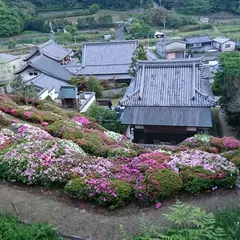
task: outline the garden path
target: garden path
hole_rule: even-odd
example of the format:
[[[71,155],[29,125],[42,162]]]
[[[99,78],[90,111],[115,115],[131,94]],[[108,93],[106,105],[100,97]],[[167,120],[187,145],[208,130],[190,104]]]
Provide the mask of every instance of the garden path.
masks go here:
[[[122,239],[119,226],[121,223],[129,234],[136,234],[139,230],[139,220],[143,219],[152,223],[155,224],[162,220],[162,213],[167,212],[169,206],[173,201],[164,201],[160,210],[155,210],[153,206],[149,208],[136,211],[130,211],[122,210],[118,212],[112,212],[108,214],[102,214],[79,208],[60,201],[54,197],[47,197],[42,194],[34,192],[29,188],[25,188],[1,182],[0,183],[0,212],[11,212],[14,214],[12,203],[13,203],[19,215],[20,220],[30,223],[31,222],[47,222],[56,228],[61,233],[73,235],[92,240],[118,240]],[[214,192],[196,197],[184,198],[181,197],[180,200],[189,204],[197,205],[204,209],[214,211],[225,208],[235,208],[240,207],[240,189],[229,191]]]

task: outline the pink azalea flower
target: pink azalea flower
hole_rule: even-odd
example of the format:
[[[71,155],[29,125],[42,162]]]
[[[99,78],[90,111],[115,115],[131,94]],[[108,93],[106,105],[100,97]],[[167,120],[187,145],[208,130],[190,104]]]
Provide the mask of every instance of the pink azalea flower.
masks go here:
[[[155,205],[155,209],[157,209],[157,210],[161,207],[161,203],[159,202]]]

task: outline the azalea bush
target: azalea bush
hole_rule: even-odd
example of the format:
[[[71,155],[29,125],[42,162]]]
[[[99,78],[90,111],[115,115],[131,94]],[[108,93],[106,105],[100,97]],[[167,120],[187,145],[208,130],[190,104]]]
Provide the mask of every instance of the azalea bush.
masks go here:
[[[182,152],[172,155],[171,156],[171,161],[168,162],[168,166],[174,170],[175,172],[179,172],[179,169],[183,167],[189,166],[190,167],[202,166],[205,170],[208,170],[214,173],[220,171],[227,171],[233,173],[235,173],[237,170],[233,163],[232,163],[222,156],[218,154],[214,154],[206,152],[199,150],[189,150]]]
[[[110,206],[115,207],[123,206],[131,201],[132,193],[132,187],[128,183],[123,180],[112,180],[104,178],[77,178],[72,180],[66,185],[65,190],[67,194],[74,198],[94,201],[101,205],[106,205]]]
[[[80,165],[79,161],[85,154],[82,149],[73,143],[66,140],[55,140],[38,140],[22,143],[15,145],[11,146],[8,150],[0,153],[0,177],[8,180],[9,181],[16,181],[25,183],[30,184],[41,184],[46,185],[46,184],[66,182],[70,178],[72,174],[71,169]]]
[[[199,148],[205,151],[213,152],[217,153],[219,151],[223,151],[232,150],[240,148],[240,141],[232,137],[225,137],[221,138],[213,137],[209,135],[202,135],[198,134],[194,136],[186,139],[187,140],[184,140],[182,144],[191,148]]]
[[[156,169],[146,172],[146,173],[142,181],[139,181],[137,185],[137,197],[141,200],[143,200],[149,202],[156,202],[168,196],[181,190],[183,186],[182,181],[179,175],[168,169]]]
[[[81,139],[83,135],[81,126],[79,125],[74,121],[69,119],[70,120],[62,120],[56,121],[53,123],[47,126],[47,128],[46,128],[53,136],[61,138],[70,139],[70,140]]]
[[[126,157],[132,157],[132,158],[137,156],[138,154],[138,152],[134,150],[122,147],[117,147],[119,148],[114,148],[109,150],[108,152],[108,156],[111,157],[119,156]]]

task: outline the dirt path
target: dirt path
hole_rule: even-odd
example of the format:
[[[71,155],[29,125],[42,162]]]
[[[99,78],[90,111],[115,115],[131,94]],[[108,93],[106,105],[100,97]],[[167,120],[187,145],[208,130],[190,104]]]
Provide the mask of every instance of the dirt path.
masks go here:
[[[139,232],[139,220],[143,219],[155,224],[159,223],[162,219],[161,213],[167,212],[170,202],[168,201],[163,202],[163,206],[159,210],[155,210],[153,206],[147,209],[130,212],[120,215],[120,212],[107,214],[97,214],[84,209],[77,208],[59,201],[53,197],[45,197],[40,194],[33,193],[31,189],[19,187],[0,182],[0,212],[13,212],[12,202],[19,213],[19,217],[22,221],[31,222],[47,222],[57,228],[59,232],[77,236],[91,240],[118,240],[122,239],[119,229],[119,225],[122,224],[129,234],[135,234]],[[220,192],[216,192],[203,196],[180,199],[182,201],[190,204],[197,205],[207,210],[215,211],[219,209],[240,207],[240,189],[237,190]]]
[[[238,132],[234,131],[234,128],[230,126],[229,126],[226,120],[227,116],[224,110],[219,108],[219,118],[221,126],[222,134],[224,136],[231,136],[236,137],[237,133]]]

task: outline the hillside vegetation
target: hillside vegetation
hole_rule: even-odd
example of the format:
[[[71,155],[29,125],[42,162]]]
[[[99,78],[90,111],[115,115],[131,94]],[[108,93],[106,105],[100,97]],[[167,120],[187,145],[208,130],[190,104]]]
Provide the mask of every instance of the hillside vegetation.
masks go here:
[[[161,146],[156,150],[145,149],[129,141],[125,136],[105,129],[94,120],[77,112],[64,110],[50,103],[27,99],[32,106],[24,106],[25,102],[20,97],[0,95],[0,120],[2,127],[0,134],[0,178],[27,184],[64,187],[65,193],[70,197],[77,200],[91,201],[101,205],[108,206],[112,209],[134,202],[143,205],[154,203],[178,192],[185,191],[191,194],[196,194],[218,188],[234,188],[237,183],[238,174],[240,141],[230,137],[218,138],[207,135],[197,135],[187,139],[177,146]],[[5,114],[14,118],[12,125]]]

